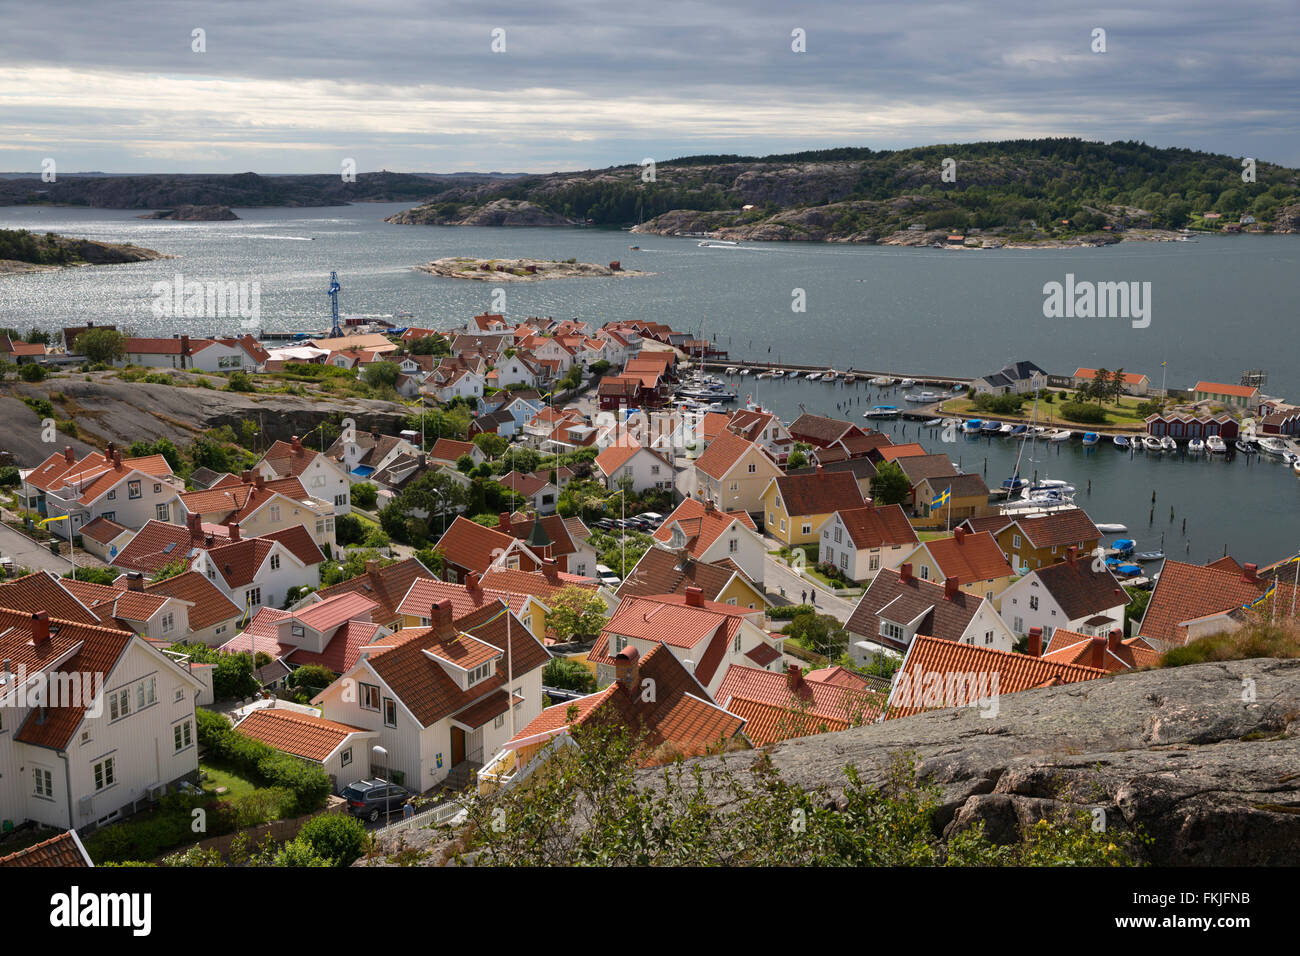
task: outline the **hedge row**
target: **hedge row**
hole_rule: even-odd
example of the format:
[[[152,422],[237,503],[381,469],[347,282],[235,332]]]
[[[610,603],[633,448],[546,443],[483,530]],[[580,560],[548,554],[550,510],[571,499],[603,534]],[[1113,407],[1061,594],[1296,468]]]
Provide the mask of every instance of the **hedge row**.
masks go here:
[[[288,790],[294,797],[293,813],[299,815],[321,808],[331,791],[330,780],[322,767],[274,750],[265,744],[235,732],[225,716],[203,709],[197,709],[199,745],[212,757],[230,762],[247,773],[258,777],[269,786]]]

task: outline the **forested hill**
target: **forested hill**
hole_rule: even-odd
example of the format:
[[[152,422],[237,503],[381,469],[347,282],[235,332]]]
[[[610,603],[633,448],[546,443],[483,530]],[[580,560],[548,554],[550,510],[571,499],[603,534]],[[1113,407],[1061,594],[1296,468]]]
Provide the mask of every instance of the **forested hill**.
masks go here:
[[[58,235],[53,233],[37,234],[24,230],[0,230],[0,263],[19,263],[37,266],[61,266],[91,264],[115,264],[163,258],[163,253],[129,244],[114,244]]]
[[[433,201],[392,217],[394,223],[485,224],[484,213],[507,206],[519,224],[571,223],[605,225],[644,224],[643,231],[668,233],[711,232],[760,239],[832,239],[874,242],[910,229],[975,230],[1008,236],[1049,239],[1117,228],[1145,227],[1169,229],[1236,223],[1252,215],[1245,228],[1291,232],[1300,230],[1300,177],[1296,170],[1258,161],[1252,182],[1243,181],[1242,159],[1184,149],[1159,149],[1135,142],[1097,143],[1074,139],[1046,139],[929,146],[893,151],[847,148],[758,157],[722,155],[692,156],[657,163],[649,182],[640,165],[536,176],[447,189]]]

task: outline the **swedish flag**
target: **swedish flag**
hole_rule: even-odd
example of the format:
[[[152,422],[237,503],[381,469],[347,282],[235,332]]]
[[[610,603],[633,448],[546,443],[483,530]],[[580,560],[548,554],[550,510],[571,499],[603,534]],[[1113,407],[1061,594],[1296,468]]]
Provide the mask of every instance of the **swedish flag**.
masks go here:
[[[1258,597],[1252,601],[1242,605],[1243,608],[1250,608],[1262,603],[1275,593],[1276,587],[1276,582],[1271,587]]]
[[[934,498],[930,503],[931,510],[939,509],[947,505],[950,499],[951,485]]]

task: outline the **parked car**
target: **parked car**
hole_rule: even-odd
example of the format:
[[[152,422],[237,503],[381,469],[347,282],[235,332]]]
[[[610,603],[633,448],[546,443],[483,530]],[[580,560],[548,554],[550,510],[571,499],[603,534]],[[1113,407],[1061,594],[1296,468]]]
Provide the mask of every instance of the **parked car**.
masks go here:
[[[402,805],[414,795],[404,787],[379,779],[371,779],[358,781],[344,788],[341,794],[347,802],[348,812],[355,816],[374,822],[378,820],[381,814],[387,815],[399,810]]]
[[[648,522],[651,530],[657,529],[663,523],[665,516],[656,512],[650,511],[645,512],[638,516],[643,522]]]
[[[597,564],[596,567],[597,576],[602,583],[611,587],[617,587],[623,582],[610,568],[601,564]]]

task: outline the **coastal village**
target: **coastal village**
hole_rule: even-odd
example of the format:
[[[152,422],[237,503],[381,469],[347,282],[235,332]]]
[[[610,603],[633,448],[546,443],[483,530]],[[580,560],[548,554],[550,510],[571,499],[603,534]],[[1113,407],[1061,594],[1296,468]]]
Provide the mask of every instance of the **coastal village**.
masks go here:
[[[197,467],[131,436],[84,453],[54,442],[41,460],[0,460],[16,477],[4,491],[0,624],[0,818],[43,836],[33,851],[89,862],[83,841],[158,805],[167,793],[207,791],[212,781],[199,745],[204,712],[225,714],[237,735],[324,771],[337,804],[379,829],[406,817],[450,819],[465,796],[514,789],[581,737],[578,727],[613,724],[639,736],[642,767],[826,733],[944,708],[986,707],[1001,696],[1157,667],[1165,654],[1261,620],[1295,619],[1299,563],[1293,555],[1230,554],[1203,566],[1136,549],[1125,528],[1088,515],[1066,482],[1014,473],[998,484],[954,465],[951,442],[991,435],[1028,445],[1077,440],[1138,454],[1273,455],[1300,473],[1300,410],[1250,384],[1203,382],[1173,396],[1146,374],[1078,368],[1056,376],[1025,360],[974,379],[910,379],[885,372],[736,362],[699,335],[640,319],[602,324],[481,313],[451,331],[380,324],[291,339],[122,336],[114,369],[252,377],[324,366],[358,379],[382,365],[395,392],[418,411],[406,428],[383,430],[349,421],[326,433],[261,440],[238,468]],[[751,375],[867,386],[904,404],[855,404],[852,419],[804,413],[788,421],[740,394]],[[80,366],[83,337],[115,328],[90,324],[63,330],[61,348],[0,337],[0,361],[59,369]],[[94,708],[23,696],[33,674],[52,686],[92,672],[103,676]],[[1114,428],[1069,429],[1065,406],[1095,399],[1124,413]],[[873,426],[905,415],[918,439],[902,443]]]

